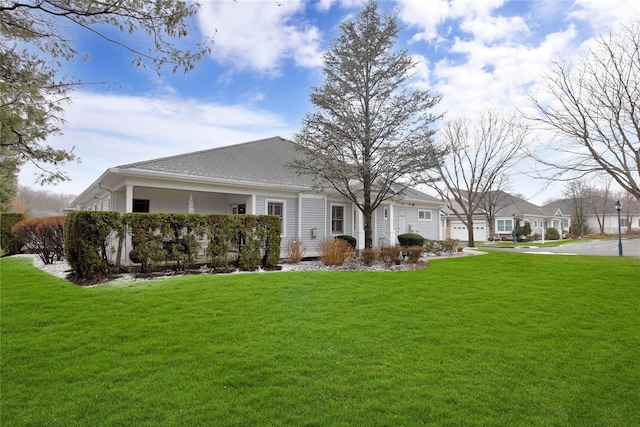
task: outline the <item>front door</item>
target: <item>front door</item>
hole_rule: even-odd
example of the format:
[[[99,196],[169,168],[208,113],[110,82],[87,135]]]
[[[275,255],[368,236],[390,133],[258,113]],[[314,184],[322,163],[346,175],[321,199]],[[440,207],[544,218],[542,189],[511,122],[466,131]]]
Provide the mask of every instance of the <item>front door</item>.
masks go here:
[[[399,209],[398,212],[398,219],[399,223],[398,234],[403,234],[407,233],[407,211],[404,209]]]

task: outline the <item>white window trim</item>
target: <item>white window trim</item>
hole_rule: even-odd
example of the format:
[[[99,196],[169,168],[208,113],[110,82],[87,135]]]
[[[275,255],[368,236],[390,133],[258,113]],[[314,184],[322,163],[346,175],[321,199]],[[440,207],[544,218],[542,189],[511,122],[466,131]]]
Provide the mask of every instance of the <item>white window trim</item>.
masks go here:
[[[280,199],[265,199],[265,215],[268,215],[268,207],[269,203],[278,203],[282,204],[282,224],[281,237],[285,237],[286,235],[286,200]]]
[[[347,212],[346,205],[341,203],[330,203],[329,210],[329,216],[330,214],[329,222],[330,220],[329,227],[330,234],[335,236],[345,234],[346,230],[347,218],[346,219]],[[333,218],[333,206],[342,207],[343,212],[343,216],[342,221],[343,221],[342,228],[342,232],[335,232],[332,230]]]
[[[513,231],[513,219],[497,219],[496,222],[496,231],[499,233],[512,233]],[[503,228],[505,229],[501,230],[500,229],[500,221],[502,221],[504,225]],[[508,225],[509,225],[511,229],[510,230],[506,230],[506,229]]]
[[[418,209],[418,221],[424,222],[428,222],[433,220],[433,214],[432,210],[428,209]],[[420,213],[423,212],[428,212],[429,214],[429,219],[421,219],[420,217]]]

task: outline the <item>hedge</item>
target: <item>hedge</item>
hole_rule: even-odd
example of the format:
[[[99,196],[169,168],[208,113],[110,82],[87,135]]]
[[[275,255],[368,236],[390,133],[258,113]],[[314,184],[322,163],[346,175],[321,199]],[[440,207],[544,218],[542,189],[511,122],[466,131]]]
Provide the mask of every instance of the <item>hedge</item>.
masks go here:
[[[110,272],[108,245],[112,237],[116,236],[122,238],[124,229],[122,217],[118,212],[76,211],[70,213],[66,216],[64,239],[65,257],[77,279],[89,279],[98,276],[108,276]]]
[[[19,222],[24,220],[28,217],[23,213],[0,213],[0,247],[5,253],[5,255],[12,255],[20,253],[23,245],[13,234],[12,231],[13,226]]]
[[[407,247],[414,246],[423,246],[425,241],[424,237],[420,235],[413,233],[407,233],[398,235],[398,240],[401,246]]]
[[[131,235],[133,249],[128,255],[135,262],[141,263],[142,272],[147,272],[160,262],[174,262],[174,269],[184,269],[186,265],[193,263],[202,246],[200,242],[207,242],[206,257],[213,267],[227,267],[233,260],[241,269],[252,270],[260,266],[273,267],[279,262],[281,238],[280,234],[281,224],[279,216],[233,215],[165,214],[131,213],[123,215],[116,212],[76,211],[66,217],[64,240],[66,258],[76,277],[82,280],[110,274],[110,251],[116,252],[116,260],[120,259],[125,230]],[[227,256],[231,252],[237,252],[237,259],[232,260]],[[113,245],[113,240],[117,240],[117,245]]]

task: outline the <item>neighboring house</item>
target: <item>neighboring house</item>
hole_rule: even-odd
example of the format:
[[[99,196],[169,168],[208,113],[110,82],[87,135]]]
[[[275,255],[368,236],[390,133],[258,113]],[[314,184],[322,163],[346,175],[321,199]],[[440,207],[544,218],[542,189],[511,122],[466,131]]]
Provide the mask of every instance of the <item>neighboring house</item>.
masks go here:
[[[555,228],[562,235],[568,232],[570,223],[570,215],[559,209],[546,210],[515,196],[500,191],[492,192],[491,199],[497,201],[491,206],[485,206],[485,209],[479,208],[477,213],[473,216],[474,240],[480,242],[492,240],[511,239],[514,226],[514,217],[523,222],[530,222],[532,233],[544,236],[548,228]],[[443,211],[442,222],[443,236],[465,241],[469,240],[467,228],[464,224],[454,213],[452,209],[445,207]],[[492,212],[491,216],[487,212]]]
[[[606,200],[602,197],[598,196],[593,199],[588,200],[584,202],[585,221],[588,227],[589,233],[602,233],[606,235],[614,235],[618,233],[618,213],[615,207],[616,199],[610,199]],[[622,204],[622,208],[620,214],[620,225],[622,233],[630,233],[636,231],[640,231],[640,205],[637,201],[628,199]],[[575,208],[575,202],[571,199],[562,199],[551,202],[542,208],[549,211],[556,210],[561,210],[565,215],[570,217],[574,214]]]
[[[287,241],[295,237],[301,238],[306,248],[306,256],[318,256],[318,243],[324,238],[340,235],[349,235],[356,238],[358,250],[364,247],[363,217],[356,206],[335,191],[313,192],[310,178],[296,174],[286,165],[300,156],[293,143],[280,137],[266,139],[114,167],[107,170],[72,202],[71,209],[128,212],[161,212],[215,214],[268,214],[281,216],[282,222],[282,248],[286,247]],[[440,210],[444,203],[440,200],[410,188],[403,197],[385,201],[373,215],[374,246],[397,244],[397,235],[411,231],[431,239],[441,239],[439,223]]]

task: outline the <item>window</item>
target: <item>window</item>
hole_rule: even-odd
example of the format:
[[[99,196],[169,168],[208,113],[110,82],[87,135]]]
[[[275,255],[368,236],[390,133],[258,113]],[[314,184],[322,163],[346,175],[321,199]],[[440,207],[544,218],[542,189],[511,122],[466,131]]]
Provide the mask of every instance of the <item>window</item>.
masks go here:
[[[133,208],[132,212],[145,213],[149,213],[150,211],[150,201],[146,199],[133,199]]]
[[[331,205],[331,232],[335,234],[340,234],[344,233],[344,206],[336,205]]]
[[[418,213],[418,220],[421,221],[431,221],[432,219],[432,212],[429,210],[419,210]]]
[[[513,230],[513,220],[509,219],[510,220],[499,220],[497,221],[498,227],[498,232],[512,232]]]
[[[267,214],[272,215],[279,216],[281,220],[281,235],[284,235],[285,230],[284,215],[284,202],[267,201]]]
[[[620,221],[620,226],[623,227],[628,227],[629,225],[629,220],[626,218],[621,218]]]

